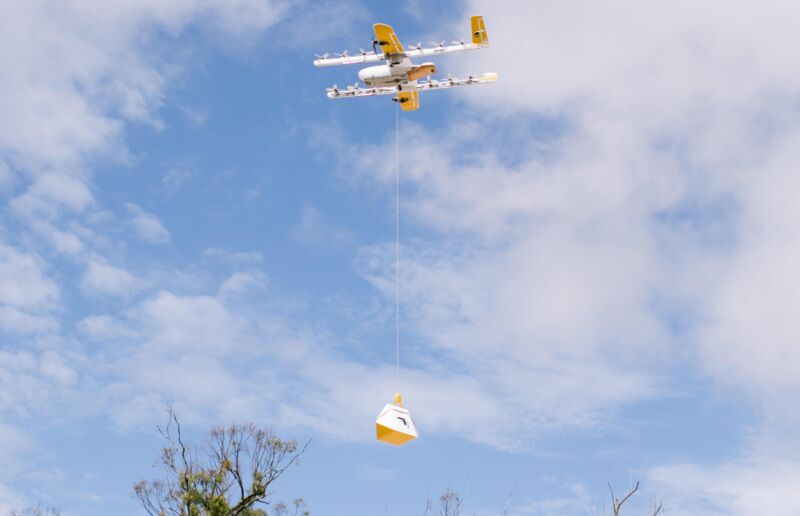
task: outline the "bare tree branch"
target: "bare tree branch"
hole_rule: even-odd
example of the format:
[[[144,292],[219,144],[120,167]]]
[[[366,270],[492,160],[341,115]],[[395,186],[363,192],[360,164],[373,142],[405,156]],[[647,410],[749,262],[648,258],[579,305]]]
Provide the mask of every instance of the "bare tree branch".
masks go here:
[[[509,493],[506,500],[505,504],[500,514],[500,516],[507,516],[511,501],[513,494],[517,487],[516,484]]]
[[[20,510],[12,510],[9,514],[9,516],[61,516],[62,514],[61,510],[53,507],[42,507],[40,504],[35,506],[30,507]]]
[[[654,501],[652,509],[653,511],[651,516],[657,516],[662,511],[663,507],[663,502],[658,502],[657,505]]]
[[[459,516],[460,514],[463,503],[463,499],[455,492],[451,490],[447,490],[440,498],[440,516]]]
[[[613,488],[609,482],[608,486],[611,493],[612,503],[612,507],[614,516],[619,516],[620,510],[623,504],[638,490],[639,486],[638,480],[634,486],[620,501],[614,494]]]

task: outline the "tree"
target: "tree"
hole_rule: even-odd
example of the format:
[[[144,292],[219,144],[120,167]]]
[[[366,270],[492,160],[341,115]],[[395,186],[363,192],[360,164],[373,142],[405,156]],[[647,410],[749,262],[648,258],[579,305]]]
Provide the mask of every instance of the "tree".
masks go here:
[[[296,498],[292,503],[294,510],[292,514],[290,515],[288,506],[282,502],[277,503],[273,508],[273,512],[274,516],[310,516],[310,513],[306,504],[302,498]]]
[[[462,510],[463,500],[455,491],[448,489],[438,499],[439,502],[438,511],[434,510],[434,504],[430,497],[428,497],[425,509],[423,516],[459,516]],[[636,483],[621,499],[617,498],[610,483],[608,485],[611,495],[612,502],[613,516],[620,516],[623,504],[633,496],[640,489],[638,480]],[[654,501],[649,512],[649,516],[657,516],[662,513],[663,507],[663,503],[659,501]],[[501,516],[508,514],[509,506],[513,492],[509,493],[504,507],[500,512]],[[605,514],[605,507],[603,514]]]
[[[463,499],[455,491],[448,489],[439,498],[439,510],[435,513],[433,512],[433,504],[430,498],[427,499],[426,508],[423,516],[432,516],[435,514],[438,516],[460,516],[463,503]]]
[[[621,500],[615,496],[613,489],[609,482],[608,486],[611,493],[613,516],[619,516],[622,507],[624,503],[636,493],[639,487],[639,481],[637,481],[635,485],[631,488]],[[656,503],[654,501],[652,508],[652,516],[657,516],[661,511],[664,505],[660,502]]]
[[[20,511],[16,510],[11,511],[10,516],[61,516],[62,512],[58,509],[50,507],[48,508],[42,507],[39,505],[34,506],[26,508]]]
[[[280,439],[268,430],[249,424],[213,428],[205,445],[200,448],[187,444],[184,440],[179,422],[172,405],[167,404],[168,424],[157,429],[167,443],[161,452],[160,462],[167,475],[167,480],[139,481],[133,487],[134,494],[150,516],[267,516],[266,511],[254,507],[257,503],[268,504],[269,486],[291,466],[298,463],[308,444],[299,448],[297,441]],[[307,512],[295,514],[309,514],[303,501],[295,501],[295,508],[301,506]]]

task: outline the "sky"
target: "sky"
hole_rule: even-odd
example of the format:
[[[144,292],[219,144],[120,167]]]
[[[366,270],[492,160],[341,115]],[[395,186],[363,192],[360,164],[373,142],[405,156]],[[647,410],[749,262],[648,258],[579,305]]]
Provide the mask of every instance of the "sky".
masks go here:
[[[452,488],[462,494],[468,515],[607,515],[609,482],[620,492],[641,480],[641,492],[628,503],[635,514],[661,499],[669,515],[800,514],[800,347],[800,203],[800,68],[800,4],[794,1],[480,0],[388,3],[321,0],[37,0],[0,3],[0,461],[0,513],[35,504],[60,507],[66,515],[143,514],[131,492],[136,480],[158,478],[159,424],[166,423],[165,401],[172,401],[189,437],[199,442],[212,425],[251,421],[310,444],[301,462],[274,485],[274,501],[304,497],[314,514],[329,516],[422,514],[427,499]],[[395,104],[387,98],[328,100],[323,88],[356,82],[358,67],[314,68],[314,54],[368,47],[372,22],[390,23],[405,44],[467,38],[471,14],[484,15],[491,48],[437,59],[441,76],[499,72],[498,84],[421,95],[421,111],[400,114],[400,387],[421,437],[399,449],[375,442],[373,420],[395,392],[394,355]]]

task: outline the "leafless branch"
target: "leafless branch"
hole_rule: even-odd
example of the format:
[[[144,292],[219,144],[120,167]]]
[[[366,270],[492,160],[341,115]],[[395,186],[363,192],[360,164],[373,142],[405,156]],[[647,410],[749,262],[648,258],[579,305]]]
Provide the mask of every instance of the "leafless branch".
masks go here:
[[[10,516],[61,516],[62,512],[58,509],[53,507],[42,507],[40,504],[35,506],[30,507],[20,510],[13,510],[10,512]]]
[[[653,511],[651,516],[657,516],[662,511],[663,507],[663,502],[658,501],[660,502],[654,502],[653,504],[652,511]]]
[[[516,489],[517,486],[514,486],[508,495],[504,506],[500,514],[500,516],[507,516],[511,501],[513,494]]]
[[[451,490],[447,490],[440,498],[440,516],[460,516],[463,500],[458,494]]]
[[[619,516],[620,510],[623,504],[638,490],[639,486],[639,482],[637,481],[634,487],[628,491],[628,493],[620,501],[615,495],[613,489],[609,482],[608,486],[611,493],[612,503],[612,507],[614,516]]]

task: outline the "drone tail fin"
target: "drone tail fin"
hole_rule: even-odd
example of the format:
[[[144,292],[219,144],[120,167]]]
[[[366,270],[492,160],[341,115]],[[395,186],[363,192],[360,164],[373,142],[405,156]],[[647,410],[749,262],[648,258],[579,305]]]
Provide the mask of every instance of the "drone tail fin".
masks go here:
[[[484,21],[482,16],[471,16],[471,24],[472,42],[477,45],[486,45],[489,43],[487,31],[486,30]]]
[[[413,91],[405,91],[399,92],[395,100],[400,103],[400,108],[404,111],[415,111],[419,109],[419,92],[415,90]]]

